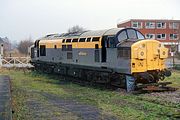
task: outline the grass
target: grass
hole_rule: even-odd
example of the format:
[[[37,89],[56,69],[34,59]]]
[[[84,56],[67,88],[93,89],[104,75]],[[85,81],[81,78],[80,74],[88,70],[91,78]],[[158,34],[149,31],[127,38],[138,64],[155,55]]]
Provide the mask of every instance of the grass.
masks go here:
[[[180,107],[180,103],[175,103],[164,99],[158,96],[156,96],[145,94],[136,95],[128,93],[112,91],[92,87],[88,86],[82,86],[69,82],[63,82],[62,78],[55,76],[34,72],[29,72],[24,74],[22,71],[10,70],[3,70],[0,74],[8,74],[12,78],[13,94],[13,104],[15,112],[13,117],[16,119],[29,119],[32,117],[29,113],[28,107],[26,106],[26,102],[28,99],[33,97],[42,101],[45,99],[43,97],[31,92],[29,95],[29,91],[33,91],[42,92],[53,94],[65,99],[74,99],[81,102],[96,106],[104,112],[102,113],[107,113],[116,116],[120,119],[127,120],[133,120],[137,119],[146,120],[152,120],[156,119],[163,120],[174,119],[174,114],[178,114]],[[171,81],[173,82],[172,86],[179,87],[180,89],[180,72],[175,71],[170,78],[168,78],[164,81]]]
[[[180,71],[175,71],[171,74],[173,75],[169,78],[166,78],[165,81],[167,81],[172,82],[171,86],[175,87],[180,88]]]

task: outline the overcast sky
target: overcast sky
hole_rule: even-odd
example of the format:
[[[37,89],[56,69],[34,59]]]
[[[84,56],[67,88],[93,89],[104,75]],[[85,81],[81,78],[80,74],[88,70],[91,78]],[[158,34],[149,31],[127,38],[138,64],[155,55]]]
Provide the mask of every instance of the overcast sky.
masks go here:
[[[75,25],[79,25],[89,30],[102,29],[111,28],[116,27],[118,21],[121,21],[129,19],[180,19],[180,0],[0,0],[0,37],[8,37],[12,41],[19,41],[28,38],[31,36],[34,40],[47,34],[52,33],[58,33],[67,32],[67,29]]]

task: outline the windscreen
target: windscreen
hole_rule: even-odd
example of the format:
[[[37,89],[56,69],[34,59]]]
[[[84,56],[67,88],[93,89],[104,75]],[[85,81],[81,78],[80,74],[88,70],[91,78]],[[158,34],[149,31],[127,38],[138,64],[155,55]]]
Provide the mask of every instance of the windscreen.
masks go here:
[[[118,40],[119,42],[123,40],[129,40],[127,39],[134,40],[145,39],[145,37],[138,31],[137,30],[128,28],[129,29],[125,29],[120,32],[118,36]]]

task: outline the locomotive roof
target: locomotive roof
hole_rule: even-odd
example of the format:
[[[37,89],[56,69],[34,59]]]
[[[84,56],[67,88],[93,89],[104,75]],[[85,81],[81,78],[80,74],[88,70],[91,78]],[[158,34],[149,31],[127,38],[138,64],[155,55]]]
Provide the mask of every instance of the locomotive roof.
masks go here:
[[[57,38],[55,39],[62,38],[67,38],[78,37],[82,37],[97,36],[112,35],[118,34],[117,33],[121,30],[125,28],[113,28],[111,29],[97,30],[92,30],[80,32],[74,33],[68,33],[56,34],[52,34],[46,35],[46,36],[39,39],[39,40],[46,39],[53,39]]]
[[[125,28],[113,28],[111,29],[100,30],[88,31],[83,33],[79,36],[82,37],[95,36],[100,36],[111,35],[115,35],[116,34],[121,30]]]

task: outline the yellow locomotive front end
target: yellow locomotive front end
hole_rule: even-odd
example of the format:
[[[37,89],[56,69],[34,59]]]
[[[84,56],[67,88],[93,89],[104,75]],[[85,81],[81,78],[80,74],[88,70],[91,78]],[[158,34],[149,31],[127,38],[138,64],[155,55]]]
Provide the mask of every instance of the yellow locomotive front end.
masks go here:
[[[133,44],[131,48],[131,72],[136,78],[136,82],[140,83],[144,83],[157,82],[160,80],[162,80],[166,77],[164,76],[169,76],[172,74],[166,68],[165,61],[168,56],[168,49],[164,47],[165,46],[158,41],[156,40],[141,40],[143,41],[139,41]]]

